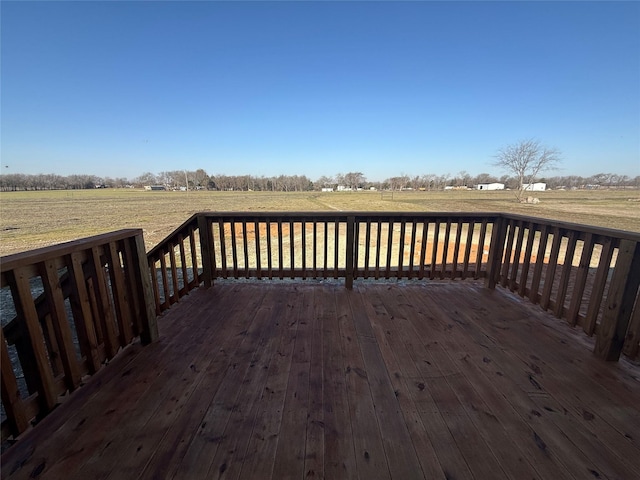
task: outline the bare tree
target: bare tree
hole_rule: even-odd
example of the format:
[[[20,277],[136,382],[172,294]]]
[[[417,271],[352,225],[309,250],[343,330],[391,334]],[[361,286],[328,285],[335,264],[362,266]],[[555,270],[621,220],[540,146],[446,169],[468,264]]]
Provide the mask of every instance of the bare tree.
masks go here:
[[[494,165],[513,173],[517,180],[516,197],[519,202],[523,195],[523,189],[524,185],[533,183],[539,172],[552,169],[556,167],[560,160],[560,153],[556,148],[552,148],[541,145],[538,140],[528,139],[505,147],[498,151]]]

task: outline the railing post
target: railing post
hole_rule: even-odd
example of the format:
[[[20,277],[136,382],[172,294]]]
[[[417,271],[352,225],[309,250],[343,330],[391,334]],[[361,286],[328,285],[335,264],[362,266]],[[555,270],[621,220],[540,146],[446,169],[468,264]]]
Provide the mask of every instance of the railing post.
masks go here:
[[[606,304],[595,345],[594,354],[608,361],[617,361],[620,356],[640,283],[640,242],[622,239],[620,243],[616,262],[607,297]]]
[[[354,255],[355,243],[354,241],[355,237],[354,233],[355,229],[355,216],[348,216],[347,219],[346,246],[346,253],[345,257],[346,265],[346,270],[345,287],[350,290],[353,288],[354,272]]]
[[[506,238],[506,226],[508,222],[501,216],[497,216],[492,226],[491,240],[489,247],[489,255],[487,269],[487,276],[485,281],[485,285],[487,288],[494,289],[499,280],[499,277],[501,270],[503,251]]]
[[[213,251],[213,241],[212,232],[208,221],[206,215],[198,215],[198,224],[203,271],[201,278],[204,284],[205,288],[211,287],[213,284],[212,259]]]
[[[142,233],[134,236],[135,247],[132,250],[134,264],[133,268],[138,286],[138,296],[140,307],[140,340],[143,345],[151,343],[158,339],[157,317],[153,290],[151,282],[151,275],[147,259],[146,251]]]

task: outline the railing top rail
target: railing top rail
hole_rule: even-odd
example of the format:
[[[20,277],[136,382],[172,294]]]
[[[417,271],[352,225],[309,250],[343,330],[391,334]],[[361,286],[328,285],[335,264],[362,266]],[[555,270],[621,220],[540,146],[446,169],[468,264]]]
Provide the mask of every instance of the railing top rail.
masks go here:
[[[571,230],[598,235],[640,242],[640,232],[635,232],[588,225],[537,217],[527,216],[519,214],[505,214],[501,217],[508,219],[520,220],[526,222],[532,222],[538,224],[564,229]]]
[[[329,218],[333,219],[338,218],[344,218],[353,216],[361,218],[423,218],[425,217],[438,218],[458,217],[479,219],[482,218],[495,218],[501,215],[499,212],[433,212],[417,211],[413,212],[381,211],[377,212],[363,211],[316,211],[304,212],[282,211],[242,212],[224,211],[226,212],[201,212],[195,215],[202,215],[207,217],[228,218],[242,217],[247,218],[268,219],[277,217],[284,218],[303,218],[318,219]]]
[[[50,259],[70,254],[79,250],[87,249],[110,242],[117,241],[137,235],[142,234],[142,229],[123,229],[117,231],[106,233],[45,247],[0,257],[0,271],[4,273],[11,270],[25,265],[29,265]]]

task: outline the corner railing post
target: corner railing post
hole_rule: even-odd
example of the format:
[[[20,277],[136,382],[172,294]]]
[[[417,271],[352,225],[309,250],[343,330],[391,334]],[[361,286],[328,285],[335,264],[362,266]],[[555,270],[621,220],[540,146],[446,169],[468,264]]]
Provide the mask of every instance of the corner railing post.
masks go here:
[[[202,264],[203,272],[200,278],[203,281],[205,288],[211,287],[213,284],[212,259],[213,251],[213,238],[210,223],[205,215],[198,215],[197,221],[198,225],[200,242],[200,247],[202,258]]]
[[[142,233],[134,236],[135,247],[133,250],[133,256],[135,276],[139,287],[138,291],[141,318],[140,321],[140,339],[142,344],[150,344],[158,339],[157,317],[153,289],[151,282],[152,281]]]
[[[355,233],[354,235],[355,227],[355,216],[348,216],[347,219],[346,244],[346,251],[345,260],[346,262],[345,287],[350,290],[353,288],[354,273],[355,267],[354,263]]]
[[[499,277],[501,269],[503,252],[506,238],[506,219],[501,216],[497,216],[492,226],[491,239],[489,249],[489,255],[487,269],[487,276],[485,282],[485,286],[490,289],[494,289],[499,280]]]
[[[640,283],[640,242],[623,239],[620,243],[616,262],[606,300],[605,308],[596,341],[594,353],[598,356],[608,361],[618,361],[624,344],[626,334]]]

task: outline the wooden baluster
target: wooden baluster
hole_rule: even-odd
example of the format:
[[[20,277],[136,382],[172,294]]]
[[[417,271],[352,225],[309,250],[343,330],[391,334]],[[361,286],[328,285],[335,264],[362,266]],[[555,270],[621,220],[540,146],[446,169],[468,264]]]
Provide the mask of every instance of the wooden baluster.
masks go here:
[[[597,242],[602,245],[599,261],[591,291],[589,303],[583,329],[589,335],[593,335],[596,326],[601,304],[604,296],[604,292],[608,277],[614,249],[618,243],[612,239],[606,237]]]
[[[19,267],[7,273],[7,278],[12,294],[17,314],[21,320],[21,325],[24,329],[24,334],[28,337],[33,365],[37,372],[38,396],[41,410],[44,414],[52,409],[57,402],[56,390],[51,368],[48,358],[36,308],[32,297],[29,276],[25,267]]]
[[[573,291],[567,315],[567,320],[573,327],[577,323],[580,307],[582,302],[592,256],[594,244],[594,239],[592,233],[587,233],[586,237],[583,243],[581,257],[573,287]]]
[[[530,301],[534,304],[538,302],[540,296],[539,291],[543,268],[545,264],[546,250],[549,237],[549,228],[547,225],[543,225],[541,229],[537,251],[534,272],[532,279],[531,288],[529,296]]]
[[[638,289],[640,285],[640,242],[621,239],[615,266],[607,295],[604,313],[596,341],[594,352],[599,357],[609,361],[617,361],[621,353],[635,301],[638,295]]]
[[[422,221],[422,232],[420,253],[419,262],[420,262],[419,271],[419,279],[423,280],[424,276],[424,270],[426,259],[426,249],[428,241],[428,226],[429,224],[427,220]]]
[[[105,251],[108,263],[111,282],[111,288],[115,311],[119,329],[119,341],[120,345],[126,345],[130,343],[133,337],[130,306],[128,297],[130,289],[125,282],[124,273],[122,269],[119,253],[113,241],[106,246]]]
[[[98,323],[101,326],[104,337],[105,351],[108,358],[112,358],[117,352],[119,347],[116,332],[116,322],[109,298],[107,282],[105,277],[104,262],[102,259],[102,253],[98,247],[92,247],[90,252],[91,264],[93,268],[93,278],[97,287],[96,298],[97,317]]]
[[[553,237],[554,235],[549,261],[547,267],[544,286],[542,296],[540,302],[541,307],[545,310],[549,309],[550,299],[555,279],[555,273],[557,266],[558,259],[563,233],[558,227],[555,227],[553,231]]]
[[[521,259],[522,247],[524,240],[524,225],[522,221],[517,221],[518,234],[515,247],[513,253],[513,261],[512,268],[508,283],[510,291],[515,291],[518,286],[517,282],[518,278],[518,272],[520,265]]]
[[[49,308],[51,320],[58,346],[61,361],[65,376],[65,385],[71,392],[79,386],[81,378],[80,366],[76,357],[71,330],[67,316],[62,288],[58,274],[58,270],[53,260],[47,260],[39,265],[39,271],[42,278],[45,295],[49,303]]]
[[[533,222],[529,222],[527,229],[527,239],[524,258],[523,263],[522,270],[519,283],[520,283],[518,292],[520,296],[524,298],[526,294],[526,287],[531,263],[531,259],[536,232]]]
[[[435,220],[434,227],[434,235],[432,249],[432,253],[430,275],[431,280],[435,279],[436,269],[438,259],[437,255],[438,249],[438,245],[439,233],[441,225],[439,220]]]
[[[82,265],[81,252],[74,252],[67,259],[67,267],[70,274],[70,278],[72,285],[70,299],[74,320],[82,354],[86,357],[88,365],[89,373],[94,374],[100,367],[101,362],[99,357],[97,336],[89,296],[85,282],[85,278]]]
[[[564,305],[572,268],[573,258],[575,251],[577,239],[577,231],[571,230],[568,237],[568,243],[566,248],[562,271],[555,303],[555,312],[556,317],[561,318],[564,311]]]
[[[398,261],[397,278],[402,278],[404,275],[403,267],[404,263],[403,264],[404,256],[404,249],[406,238],[405,239],[406,231],[406,222],[402,218],[400,226],[400,237],[398,243]]]
[[[457,269],[460,246],[462,234],[461,232],[462,228],[462,220],[458,219],[456,226],[455,237],[454,250],[452,262],[452,267],[451,278],[453,279],[457,277]]]
[[[474,279],[478,279],[482,270],[482,263],[484,255],[484,251],[488,221],[487,219],[482,219],[481,226],[478,240],[476,258],[476,262],[474,275]]]
[[[260,230],[258,221],[254,221],[255,242],[256,260],[256,266],[257,278],[260,279],[262,278],[262,268],[261,257],[260,234]]]
[[[4,334],[4,329],[0,328],[0,346],[1,350],[0,361],[0,366],[1,374],[0,378],[2,403],[4,407],[12,434],[17,436],[26,430],[29,426],[29,420],[27,416],[24,404],[21,398],[15,374],[12,368],[6,341]]]
[[[417,223],[415,219],[412,222],[411,233],[410,246],[409,265],[408,278],[412,278],[414,275],[414,262],[416,242],[417,231]]]
[[[446,274],[447,262],[448,250],[450,238],[451,224],[451,220],[449,217],[446,222],[445,235],[441,264],[440,279],[444,279]]]
[[[463,279],[467,278],[469,271],[469,265],[470,261],[474,230],[475,228],[475,221],[470,219],[467,225],[467,235],[464,254],[462,274],[461,275]]]

